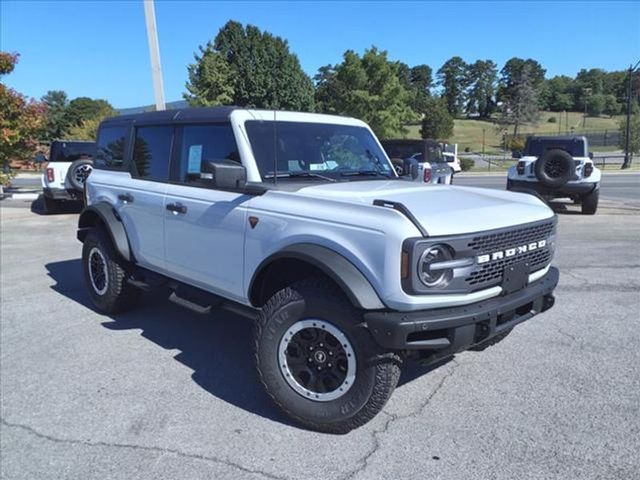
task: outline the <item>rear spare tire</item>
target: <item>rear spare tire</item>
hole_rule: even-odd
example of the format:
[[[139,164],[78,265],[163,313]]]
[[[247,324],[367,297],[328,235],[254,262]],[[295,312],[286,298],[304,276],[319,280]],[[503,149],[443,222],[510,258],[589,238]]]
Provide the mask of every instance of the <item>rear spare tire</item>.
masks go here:
[[[575,171],[575,166],[573,158],[568,152],[558,149],[552,149],[545,152],[535,163],[534,172],[540,183],[550,188],[559,188],[568,182],[572,177]]]
[[[84,188],[84,184],[87,178],[91,172],[93,168],[93,164],[92,160],[86,159],[77,160],[70,165],[67,175],[69,182],[74,189],[78,191],[82,192]]]
[[[361,312],[354,308],[341,291],[329,281],[321,278],[303,280],[281,290],[271,297],[263,308],[255,330],[255,354],[259,377],[268,394],[285,414],[308,428],[329,433],[346,433],[368,422],[382,409],[396,387],[400,374],[400,359],[395,354],[385,351],[377,345],[369,331],[361,326]]]

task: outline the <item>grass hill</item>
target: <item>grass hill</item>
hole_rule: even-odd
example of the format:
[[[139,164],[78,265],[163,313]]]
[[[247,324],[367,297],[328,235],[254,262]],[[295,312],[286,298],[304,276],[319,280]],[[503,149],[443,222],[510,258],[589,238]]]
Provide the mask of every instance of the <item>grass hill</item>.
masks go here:
[[[546,134],[550,135],[561,134],[570,134],[572,126],[575,134],[597,131],[612,131],[617,130],[620,117],[587,117],[583,128],[583,112],[573,112],[561,113],[555,112],[541,112],[539,123],[532,125],[523,125],[521,131],[523,135],[532,134]],[[459,152],[467,148],[474,152],[482,152],[483,138],[483,129],[485,140],[485,153],[499,153],[502,149],[502,126],[493,121],[468,119],[455,119],[454,124],[454,134],[450,142],[459,144]],[[420,125],[411,125],[407,127],[408,131],[405,138],[420,138]],[[547,120],[552,117],[556,117],[556,122],[552,123]],[[608,150],[616,150],[617,146],[613,146]],[[508,133],[512,132],[513,128],[508,128]]]

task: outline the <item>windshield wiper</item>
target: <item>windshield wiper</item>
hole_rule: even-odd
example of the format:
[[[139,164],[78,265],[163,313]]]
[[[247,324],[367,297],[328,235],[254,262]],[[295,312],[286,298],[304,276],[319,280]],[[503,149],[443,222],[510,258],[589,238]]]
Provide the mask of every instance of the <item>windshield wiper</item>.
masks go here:
[[[356,171],[350,171],[342,172],[341,175],[344,176],[382,176],[386,178],[391,178],[389,174],[376,170],[360,170]]]
[[[299,178],[303,177],[308,178],[319,178],[331,182],[336,182],[336,179],[316,173],[312,172],[302,171],[297,171],[293,172],[285,172],[277,174],[277,178]],[[269,179],[274,178],[274,174],[268,174],[264,176],[265,179]]]

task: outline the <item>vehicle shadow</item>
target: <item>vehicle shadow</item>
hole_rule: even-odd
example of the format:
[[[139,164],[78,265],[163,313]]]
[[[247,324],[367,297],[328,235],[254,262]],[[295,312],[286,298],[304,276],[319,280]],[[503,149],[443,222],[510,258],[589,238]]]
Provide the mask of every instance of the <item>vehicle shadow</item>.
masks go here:
[[[59,203],[59,209],[52,215],[58,214],[80,213],[83,208],[82,202],[65,201]],[[30,208],[31,212],[40,215],[51,215],[53,214],[45,212],[44,207],[43,195],[40,194],[37,199],[32,202]]]
[[[222,310],[216,311],[209,315],[198,315],[175,305],[167,300],[167,296],[157,293],[143,295],[140,306],[134,310],[122,314],[105,316],[106,321],[102,324],[106,329],[114,331],[129,330],[140,330],[142,336],[167,350],[180,350],[173,358],[193,370],[192,378],[200,387],[220,399],[243,409],[271,420],[289,425],[293,425],[272,403],[262,388],[255,372],[251,343],[252,335],[252,321]],[[50,288],[72,300],[89,308],[93,307],[83,284],[80,259],[45,264],[49,276],[57,283]]]
[[[116,315],[105,315],[104,327],[110,331],[140,330],[142,336],[166,350],[179,350],[173,358],[193,370],[192,378],[195,383],[214,396],[235,406],[268,419],[292,426],[297,426],[281,413],[265,393],[256,376],[252,344],[252,320],[221,310],[216,310],[208,315],[198,315],[171,303],[163,291],[143,295],[139,307],[132,311]],[[50,288],[87,308],[94,309],[84,285],[80,258],[46,264],[47,273],[56,283]],[[450,358],[425,367],[415,363],[407,363],[403,368],[398,387],[410,382],[448,362]]]

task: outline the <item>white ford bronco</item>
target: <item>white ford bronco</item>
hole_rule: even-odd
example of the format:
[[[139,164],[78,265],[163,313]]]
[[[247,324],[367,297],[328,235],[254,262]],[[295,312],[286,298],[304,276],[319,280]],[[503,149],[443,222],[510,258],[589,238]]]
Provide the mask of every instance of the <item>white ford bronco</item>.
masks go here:
[[[558,198],[569,198],[581,206],[582,214],[595,214],[597,210],[601,177],[601,171],[595,167],[588,149],[588,143],[585,136],[529,136],[527,140],[523,154],[516,152],[515,156],[521,159],[508,170],[507,190],[526,192],[533,192],[548,201]]]
[[[259,377],[271,399],[288,415],[307,428],[342,434],[367,422],[380,411],[398,383],[402,361],[437,362],[466,349],[480,350],[502,339],[516,325],[552,307],[559,271],[550,266],[555,248],[556,217],[550,209],[533,195],[445,185],[428,186],[399,178],[380,144],[366,123],[350,118],[304,113],[264,111],[219,107],[145,113],[107,119],[99,128],[94,170],[85,183],[86,207],[79,218],[78,239],[83,242],[82,261],[87,290],[97,309],[110,315],[133,307],[141,291],[164,288],[172,301],[203,314],[220,307],[255,319],[255,355]]]
[[[95,151],[95,142],[89,141],[64,141],[56,140],[51,143],[50,152],[47,167],[43,173],[42,180],[44,209],[45,213],[56,213],[63,202],[74,202],[81,201],[85,181],[92,170],[92,161]]]

